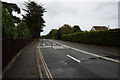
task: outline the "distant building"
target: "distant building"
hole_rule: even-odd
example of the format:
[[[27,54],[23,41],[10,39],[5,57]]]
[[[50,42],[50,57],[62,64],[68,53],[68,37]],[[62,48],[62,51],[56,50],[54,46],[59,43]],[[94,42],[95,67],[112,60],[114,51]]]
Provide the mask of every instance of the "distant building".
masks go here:
[[[93,26],[91,30],[96,30],[94,31],[99,30],[108,30],[108,27],[106,26]]]

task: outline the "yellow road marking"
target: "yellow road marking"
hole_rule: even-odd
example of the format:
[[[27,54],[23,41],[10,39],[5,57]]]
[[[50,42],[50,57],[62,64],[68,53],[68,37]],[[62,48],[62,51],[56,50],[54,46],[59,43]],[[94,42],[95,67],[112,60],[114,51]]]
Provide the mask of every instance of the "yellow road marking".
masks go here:
[[[53,78],[48,68],[44,59],[42,55],[42,52],[41,55],[45,64],[46,67],[51,79],[53,80]]]
[[[40,57],[42,63],[47,76],[49,79],[49,76],[46,69],[44,64],[43,59],[41,56],[41,53],[39,48],[38,49]],[[40,41],[38,45],[39,46],[40,46]]]
[[[42,78],[43,78],[43,77],[40,66],[39,59],[36,51],[36,55],[38,67],[39,77]],[[37,52],[37,47],[36,50]]]
[[[52,79],[53,80],[53,78],[47,66],[42,54],[40,48],[38,48],[38,49],[40,56],[41,61],[45,70],[46,74],[49,79],[49,80]],[[40,45],[40,41],[38,45],[39,47]]]
[[[45,71],[48,78],[50,78],[46,69],[45,64],[43,60],[39,49],[38,49],[40,56],[41,61],[43,65]]]

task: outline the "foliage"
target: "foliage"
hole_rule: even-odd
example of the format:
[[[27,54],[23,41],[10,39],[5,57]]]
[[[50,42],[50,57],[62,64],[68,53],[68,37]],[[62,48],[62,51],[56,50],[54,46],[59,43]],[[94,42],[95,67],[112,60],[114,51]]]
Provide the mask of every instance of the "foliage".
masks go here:
[[[13,10],[14,11],[18,13],[20,13],[20,9],[16,4],[12,3],[2,2],[3,8],[6,8],[9,13],[12,14]]]
[[[25,2],[26,9],[22,9],[26,12],[26,15],[23,15],[23,22],[24,20],[29,28],[30,32],[32,36],[32,37],[37,38],[41,37],[40,36],[40,34],[43,30],[44,25],[45,26],[44,24],[45,22],[43,18],[43,14],[45,11],[45,10],[41,4],[38,4],[33,1],[28,1],[30,2]]]
[[[59,39],[61,38],[61,35],[74,33],[77,32],[82,32],[78,25],[76,25],[72,27],[70,25],[66,24],[65,23],[62,27],[57,30],[58,29],[53,29],[49,32],[50,33],[46,35],[46,38]]]
[[[9,13],[11,14],[13,19],[14,23],[18,23],[17,24],[20,22],[20,18],[17,17],[12,15],[13,10],[14,11],[18,13],[19,14],[20,13],[20,9],[16,4],[12,3],[2,2],[2,7],[6,9],[8,12]]]
[[[78,25],[74,25],[73,28],[73,33],[78,32],[82,31],[81,30],[79,26]]]
[[[46,37],[46,35],[42,35],[41,37],[40,35],[40,39],[45,39]]]
[[[20,22],[21,21],[19,17],[13,16],[12,15],[14,22],[15,23],[19,24]]]
[[[46,37],[46,38],[57,39],[58,38],[57,35],[57,29],[52,29]]]
[[[76,42],[85,43],[94,44],[107,45],[116,46],[120,46],[120,29],[112,29],[110,30],[106,30],[96,31],[86,32],[88,31],[84,32],[79,32],[71,34],[66,34],[62,35],[61,39],[64,40]]]
[[[30,35],[29,31],[25,22],[22,21],[18,24],[17,29],[18,33],[18,37],[30,37]]]
[[[60,28],[58,29],[60,29],[60,33],[61,35],[65,34],[69,34],[73,32],[73,30],[71,26],[67,24],[65,24]]]
[[[15,39],[17,36],[17,29],[14,24],[13,19],[11,14],[9,14],[5,8],[2,8],[2,37],[5,38],[11,38]]]

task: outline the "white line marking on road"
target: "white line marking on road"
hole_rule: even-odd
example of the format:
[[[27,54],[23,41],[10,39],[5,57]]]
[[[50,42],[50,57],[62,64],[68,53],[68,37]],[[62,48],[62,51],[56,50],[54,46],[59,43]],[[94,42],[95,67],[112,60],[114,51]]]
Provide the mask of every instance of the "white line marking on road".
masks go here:
[[[52,46],[43,46],[44,48],[48,48]]]
[[[52,46],[41,46],[39,47],[38,45],[38,48],[50,48]]]
[[[67,54],[68,57],[78,62],[79,64],[81,61]]]
[[[39,46],[36,48],[41,48]]]
[[[74,48],[70,47],[72,49],[77,51],[82,52],[86,54],[88,54],[96,57],[100,57],[107,60],[115,62],[120,63],[120,61],[118,60],[117,60],[110,58],[99,55],[88,52],[84,51]]]
[[[56,45],[54,42],[53,45]]]
[[[66,49],[62,46],[53,46],[54,49]]]
[[[49,45],[50,45],[49,42],[45,42]]]
[[[69,47],[69,48],[77,51],[80,52],[90,55],[97,57],[101,57],[102,58],[113,62],[120,63],[120,61],[115,59],[110,58],[99,55],[85,51],[75,48],[68,46],[58,42],[51,40],[50,41],[54,42],[63,46],[65,46]]]

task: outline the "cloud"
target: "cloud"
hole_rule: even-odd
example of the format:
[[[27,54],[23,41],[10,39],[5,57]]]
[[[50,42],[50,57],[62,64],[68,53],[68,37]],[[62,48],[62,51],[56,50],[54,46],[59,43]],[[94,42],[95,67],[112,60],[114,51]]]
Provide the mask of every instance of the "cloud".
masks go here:
[[[44,32],[41,34],[46,34],[53,28],[54,28],[58,29],[58,25],[60,27],[64,24],[69,24],[73,26],[73,25],[78,24],[81,28],[83,30],[90,30],[93,24],[94,25],[110,25],[111,28],[116,28],[117,26],[117,18],[118,16],[117,11],[118,7],[117,9],[117,3],[113,2],[114,3],[110,2],[111,3],[107,2],[100,2],[102,3],[98,2],[71,2],[73,3],[69,2],[68,3],[66,2],[49,2],[44,5],[46,8],[47,12],[45,14],[44,18],[46,21],[46,27],[44,28]]]

